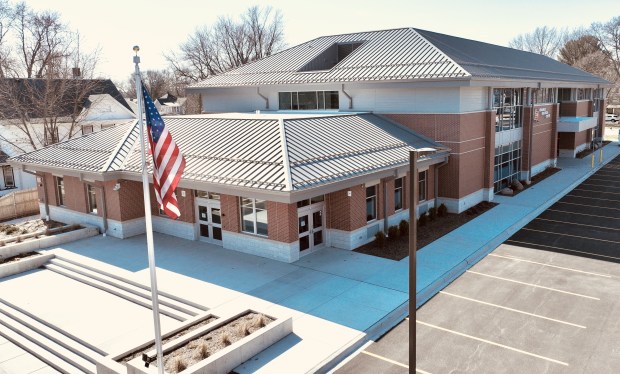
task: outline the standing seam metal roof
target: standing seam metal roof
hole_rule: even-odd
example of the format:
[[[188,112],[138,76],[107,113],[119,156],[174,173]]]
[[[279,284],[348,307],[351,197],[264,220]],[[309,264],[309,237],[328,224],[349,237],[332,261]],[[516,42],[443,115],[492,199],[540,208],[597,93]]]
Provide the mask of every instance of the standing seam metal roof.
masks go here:
[[[191,88],[212,87],[229,87],[286,84],[374,81],[491,78],[560,81],[599,84],[610,84],[605,80],[542,55],[413,28],[396,29],[328,36],[321,37],[285,50],[273,55],[196,83]],[[336,43],[364,42],[358,48],[329,70],[307,71],[303,68]]]
[[[447,155],[448,151],[439,144],[412,132],[384,118],[371,114],[331,115],[301,117],[297,116],[241,118],[224,118],[216,116],[184,117],[166,117],[166,124],[187,161],[183,180],[275,191],[292,191],[301,190],[408,164],[410,150],[429,147],[443,149]],[[14,162],[19,163],[104,173],[114,171],[136,174],[141,172],[140,149],[136,141],[139,137],[137,124],[133,123],[89,135],[13,158]]]

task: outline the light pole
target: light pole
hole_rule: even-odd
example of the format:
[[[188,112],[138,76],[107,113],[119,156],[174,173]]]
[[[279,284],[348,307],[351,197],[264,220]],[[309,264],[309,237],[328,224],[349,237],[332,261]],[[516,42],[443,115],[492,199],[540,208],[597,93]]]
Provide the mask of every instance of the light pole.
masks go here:
[[[437,152],[437,149],[431,148],[421,148],[410,152],[410,178],[411,182],[409,190],[409,280],[409,362],[410,372],[415,372],[416,358],[416,294],[417,284],[416,280],[417,274],[416,270],[417,266],[416,260],[417,242],[417,209],[419,194],[419,184],[418,161],[421,153]]]

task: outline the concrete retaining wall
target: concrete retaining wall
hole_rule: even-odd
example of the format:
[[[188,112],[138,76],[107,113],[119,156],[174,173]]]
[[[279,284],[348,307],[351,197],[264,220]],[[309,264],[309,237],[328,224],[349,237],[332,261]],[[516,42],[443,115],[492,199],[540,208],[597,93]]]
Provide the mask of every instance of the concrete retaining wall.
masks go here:
[[[81,229],[75,230],[65,233],[41,237],[37,239],[32,239],[18,243],[11,243],[0,248],[0,259],[11,257],[24,253],[38,250],[63,244],[81,239],[98,235],[99,232],[97,227],[86,227]]]
[[[3,264],[0,265],[0,278],[2,278],[17,274],[31,270],[39,267],[46,263],[50,259],[56,256],[53,254],[41,254],[43,255],[32,256],[21,260]]]

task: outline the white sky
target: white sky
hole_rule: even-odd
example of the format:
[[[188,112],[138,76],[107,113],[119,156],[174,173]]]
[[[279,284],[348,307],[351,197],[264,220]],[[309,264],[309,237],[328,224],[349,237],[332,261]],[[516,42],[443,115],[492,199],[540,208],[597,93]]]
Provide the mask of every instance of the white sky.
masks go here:
[[[559,28],[587,26],[596,21],[604,22],[620,14],[620,0],[521,0],[512,2],[496,0],[316,0],[309,1],[289,0],[254,1],[240,0],[110,0],[88,1],[62,0],[25,0],[27,4],[37,10],[53,10],[61,13],[62,19],[80,32],[83,47],[90,49],[99,45],[102,55],[98,68],[100,76],[112,78],[116,82],[125,81],[133,71],[132,46],[140,45],[141,70],[166,68],[163,53],[175,49],[199,26],[213,24],[219,15],[230,15],[236,17],[252,5],[269,5],[283,12],[285,39],[289,47],[323,35],[406,27],[414,27],[505,46],[517,34],[526,33],[545,25]]]

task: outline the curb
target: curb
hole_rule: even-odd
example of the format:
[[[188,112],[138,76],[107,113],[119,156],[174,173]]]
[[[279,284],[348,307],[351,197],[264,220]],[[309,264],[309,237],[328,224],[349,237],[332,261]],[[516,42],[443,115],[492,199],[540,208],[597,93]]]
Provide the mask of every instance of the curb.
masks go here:
[[[505,241],[511,236],[530,222],[545,210],[562,198],[568,193],[596,172],[606,165],[612,160],[619,156],[619,153],[611,156],[583,175],[563,190],[523,217],[509,228],[500,233],[481,247],[470,254],[466,259],[462,261],[450,270],[442,275],[428,286],[416,294],[416,310],[424,304],[463,273],[481,260]]]

